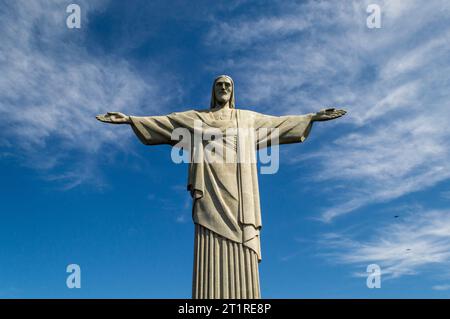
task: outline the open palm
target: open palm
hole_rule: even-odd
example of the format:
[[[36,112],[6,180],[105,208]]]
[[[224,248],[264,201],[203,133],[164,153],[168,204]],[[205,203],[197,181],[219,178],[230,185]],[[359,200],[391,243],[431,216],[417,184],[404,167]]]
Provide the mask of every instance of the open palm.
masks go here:
[[[102,115],[98,115],[97,114],[96,119],[102,122],[116,124],[126,124],[130,123],[130,119],[129,116],[119,112],[109,112],[107,113]]]
[[[326,109],[320,110],[320,111],[314,114],[312,120],[315,121],[326,121],[338,118],[346,114],[347,113],[345,110],[341,109],[332,108],[328,108]]]

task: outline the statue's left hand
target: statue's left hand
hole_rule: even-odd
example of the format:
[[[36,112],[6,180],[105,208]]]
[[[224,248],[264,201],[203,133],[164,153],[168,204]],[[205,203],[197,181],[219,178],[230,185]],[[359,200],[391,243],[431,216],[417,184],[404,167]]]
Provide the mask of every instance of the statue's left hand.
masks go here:
[[[130,117],[122,113],[118,112],[109,112],[103,115],[98,115],[97,114],[96,119],[102,122],[116,124],[127,124],[131,123]]]
[[[318,112],[314,114],[313,113],[312,121],[326,121],[338,118],[346,114],[347,113],[344,109],[326,108],[328,109],[323,109]]]

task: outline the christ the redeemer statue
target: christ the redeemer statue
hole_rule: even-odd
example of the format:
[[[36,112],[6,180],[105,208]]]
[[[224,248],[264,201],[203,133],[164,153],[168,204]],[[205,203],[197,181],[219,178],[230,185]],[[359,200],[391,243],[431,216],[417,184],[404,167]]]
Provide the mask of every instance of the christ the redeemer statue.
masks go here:
[[[178,112],[163,116],[128,116],[118,112],[110,112],[104,115],[98,115],[97,119],[103,122],[115,124],[129,124],[144,145],[170,144],[174,146],[179,142],[171,135],[175,129],[180,128],[193,132],[200,122],[201,129],[215,129],[223,132],[229,128],[254,130],[255,134],[243,139],[236,136],[224,135],[222,142],[228,153],[236,158],[225,162],[208,161],[201,149],[191,149],[191,158],[195,152],[196,160],[190,162],[187,188],[193,199],[193,219],[195,226],[193,279],[192,297],[197,299],[212,298],[261,298],[259,281],[258,264],[261,260],[260,241],[261,218],[256,159],[256,150],[266,143],[272,130],[276,130],[279,144],[303,142],[308,136],[313,122],[330,120],[343,116],[347,111],[332,108],[305,115],[281,116],[271,116],[247,110],[235,109],[234,81],[228,76],[223,75],[216,78],[213,84],[210,109]],[[245,156],[254,160],[248,161],[238,161],[238,150],[244,150]]]

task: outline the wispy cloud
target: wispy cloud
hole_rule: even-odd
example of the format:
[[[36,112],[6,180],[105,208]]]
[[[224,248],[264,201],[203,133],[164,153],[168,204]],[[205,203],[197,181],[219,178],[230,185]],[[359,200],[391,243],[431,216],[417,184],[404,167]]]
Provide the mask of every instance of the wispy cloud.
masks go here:
[[[3,298],[20,298],[19,296],[24,292],[20,289],[14,286],[10,286],[12,287],[5,287],[0,290],[0,297]]]
[[[331,105],[341,106],[350,111],[346,117],[334,123],[320,123],[316,126],[328,127],[327,136],[340,124],[340,137],[312,154],[291,157],[290,163],[313,159],[316,168],[313,180],[334,185],[334,195],[319,218],[327,222],[369,204],[393,199],[409,193],[422,190],[450,178],[450,133],[448,129],[450,122],[450,97],[448,76],[450,69],[450,46],[449,42],[450,28],[447,22],[450,16],[450,4],[444,0],[426,1],[379,1],[382,13],[382,29],[370,29],[366,27],[366,8],[370,1],[348,1],[336,2],[308,1],[303,3],[285,2],[274,10],[255,17],[242,16],[226,23],[218,23],[207,38],[209,43],[214,38],[231,52],[228,65],[236,70],[235,75],[244,86],[239,88],[241,104],[257,105],[259,110],[276,114],[306,113]]]
[[[354,265],[364,269],[368,264],[375,263],[381,266],[384,278],[395,278],[400,276],[417,274],[426,267],[431,270],[434,265],[438,269],[447,269],[450,264],[450,211],[442,210],[417,211],[392,222],[378,227],[368,239],[361,238],[361,234],[335,233],[327,233],[319,240],[322,246],[328,253],[324,255],[334,262]],[[442,275],[441,271],[437,272]],[[450,276],[447,272],[446,276]]]
[[[431,288],[434,290],[441,291],[445,291],[450,290],[450,284],[445,284],[447,285],[436,285]]]
[[[450,191],[445,191],[440,193],[441,197],[447,200],[450,200]]]
[[[73,187],[87,181],[92,182],[99,176],[95,171],[95,159],[99,160],[101,147],[106,143],[112,143],[115,149],[123,149],[121,141],[129,135],[127,131],[102,125],[95,120],[95,114],[116,110],[137,113],[148,99],[161,100],[160,86],[150,76],[143,79],[123,58],[112,56],[94,56],[86,51],[83,41],[89,25],[89,17],[106,5],[108,1],[77,1],[82,9],[82,28],[69,30],[66,26],[66,2],[54,0],[43,1],[16,1],[3,3],[0,12],[0,27],[2,31],[2,40],[0,44],[0,109],[2,137],[0,141],[2,147],[14,146],[17,158],[24,164],[40,170],[53,170],[48,174],[49,179],[64,181],[65,187]],[[58,173],[58,165],[62,162],[66,163],[64,171]],[[73,166],[67,165],[71,161]]]
[[[263,41],[268,37],[281,37],[300,32],[311,26],[311,21],[307,21],[304,19],[299,19],[298,14],[286,17],[273,17],[261,18],[256,21],[241,21],[236,24],[224,22],[220,22],[207,36],[207,43],[214,45],[230,45],[235,48],[237,48],[242,45],[246,46]]]

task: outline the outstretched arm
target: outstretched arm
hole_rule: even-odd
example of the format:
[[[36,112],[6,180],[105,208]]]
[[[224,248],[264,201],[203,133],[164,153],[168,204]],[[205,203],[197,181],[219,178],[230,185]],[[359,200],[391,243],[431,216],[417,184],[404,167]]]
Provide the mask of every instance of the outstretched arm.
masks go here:
[[[173,119],[173,115],[161,116],[144,116],[146,117],[129,116],[119,112],[109,112],[105,114],[96,116],[99,121],[112,124],[130,124],[133,130],[142,143],[146,145],[169,144],[176,142],[172,140],[171,135],[173,131],[178,125]]]
[[[161,116],[147,116],[143,117],[133,116],[129,116],[119,112],[109,112],[103,115],[96,116],[97,120],[107,123],[116,124],[130,124],[133,130],[142,143],[148,145],[167,144],[172,145],[177,144],[179,137],[175,135],[172,139],[172,132],[178,128],[184,128],[188,129],[192,127],[193,119],[191,114],[188,110],[187,112],[173,113]]]
[[[303,142],[308,136],[312,126],[312,123],[316,121],[326,121],[341,117],[346,114],[346,111],[333,108],[327,108],[316,113],[312,113],[304,115],[272,116],[261,114],[256,114],[255,121],[255,127],[257,130],[257,147],[259,148],[268,146],[274,143],[279,144],[283,144]]]

